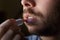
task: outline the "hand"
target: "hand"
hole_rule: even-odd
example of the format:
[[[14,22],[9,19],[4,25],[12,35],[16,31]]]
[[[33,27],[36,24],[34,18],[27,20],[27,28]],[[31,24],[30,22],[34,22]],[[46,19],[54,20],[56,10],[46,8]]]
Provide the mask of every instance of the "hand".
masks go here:
[[[20,29],[21,31],[20,26],[19,28],[16,24],[16,21],[13,19],[9,19],[7,20],[1,24],[0,25],[0,40],[23,40],[24,39],[23,36],[22,32],[19,32]]]

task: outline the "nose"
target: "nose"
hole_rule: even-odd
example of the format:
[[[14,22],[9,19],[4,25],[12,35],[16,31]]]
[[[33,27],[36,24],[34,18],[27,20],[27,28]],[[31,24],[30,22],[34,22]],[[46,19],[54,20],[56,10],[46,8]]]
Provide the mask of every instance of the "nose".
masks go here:
[[[23,7],[29,7],[27,8],[31,7],[35,7],[35,2],[32,0],[21,0],[21,5],[22,3]]]

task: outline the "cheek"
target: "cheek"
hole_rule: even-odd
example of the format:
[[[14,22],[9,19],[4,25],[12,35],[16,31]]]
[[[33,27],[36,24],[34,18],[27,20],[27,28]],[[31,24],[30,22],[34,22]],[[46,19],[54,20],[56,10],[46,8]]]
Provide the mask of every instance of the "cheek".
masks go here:
[[[54,1],[52,0],[36,0],[36,7],[34,7],[34,10],[38,12],[38,11],[41,12],[45,17],[47,15],[47,11],[48,12],[53,9],[52,8],[54,5]]]

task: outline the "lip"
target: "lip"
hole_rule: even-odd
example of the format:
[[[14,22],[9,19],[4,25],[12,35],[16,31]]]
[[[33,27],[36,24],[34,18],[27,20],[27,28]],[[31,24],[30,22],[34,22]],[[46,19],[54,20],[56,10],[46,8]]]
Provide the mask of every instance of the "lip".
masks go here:
[[[31,16],[31,14],[26,13],[24,14],[23,15],[23,19],[26,21],[23,21],[29,24],[33,24],[37,21],[35,17],[33,16]]]
[[[27,12],[28,13],[23,13],[23,19],[26,20],[27,20],[30,15],[31,17],[31,14]]]

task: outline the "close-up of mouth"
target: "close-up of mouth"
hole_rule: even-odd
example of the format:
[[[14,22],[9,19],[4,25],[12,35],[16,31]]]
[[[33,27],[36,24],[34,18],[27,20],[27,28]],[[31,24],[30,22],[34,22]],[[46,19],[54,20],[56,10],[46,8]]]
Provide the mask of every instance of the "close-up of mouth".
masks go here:
[[[26,20],[23,22],[29,25],[39,25],[40,24],[41,20],[42,17],[43,19],[43,15],[39,12],[34,11],[34,10],[30,8],[28,9],[23,9],[23,20]],[[38,22],[39,20],[40,22]]]
[[[36,16],[35,18],[32,14],[28,13],[24,13],[23,18],[24,22],[26,22],[28,24],[35,24],[36,20],[37,22]]]

